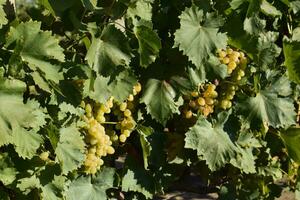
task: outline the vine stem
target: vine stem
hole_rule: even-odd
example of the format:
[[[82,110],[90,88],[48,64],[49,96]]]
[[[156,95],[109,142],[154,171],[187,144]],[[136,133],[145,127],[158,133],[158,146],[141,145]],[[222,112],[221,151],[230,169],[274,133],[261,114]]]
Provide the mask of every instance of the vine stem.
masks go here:
[[[132,34],[134,34],[134,32],[130,30],[130,29],[123,25],[115,21],[110,21],[112,22],[108,22],[108,24],[115,24],[123,28],[128,32]]]
[[[104,122],[100,124],[113,124],[114,125],[118,123],[119,122]]]
[[[300,122],[300,101],[297,102],[298,106],[297,117],[296,121],[297,119],[297,123],[299,126]]]

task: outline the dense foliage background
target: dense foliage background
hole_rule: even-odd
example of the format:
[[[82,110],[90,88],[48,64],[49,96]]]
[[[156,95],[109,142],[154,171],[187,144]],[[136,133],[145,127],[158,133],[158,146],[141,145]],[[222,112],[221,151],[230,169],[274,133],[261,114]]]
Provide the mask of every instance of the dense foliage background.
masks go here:
[[[296,198],[300,199],[300,182],[298,175],[300,156],[300,131],[298,124],[300,69],[300,1],[296,0],[79,0],[57,0],[17,1],[14,7],[4,0],[0,1],[0,199],[45,199],[49,200],[122,199],[152,199],[155,195],[164,193],[175,182],[191,172],[200,175],[207,188],[218,192],[220,199],[274,199],[285,189],[295,192]]]

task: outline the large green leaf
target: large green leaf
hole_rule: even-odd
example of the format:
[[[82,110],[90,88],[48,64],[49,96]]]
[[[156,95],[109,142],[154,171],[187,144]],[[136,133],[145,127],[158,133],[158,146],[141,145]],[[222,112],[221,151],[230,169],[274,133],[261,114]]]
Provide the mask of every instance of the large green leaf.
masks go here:
[[[261,5],[260,7],[262,12],[267,15],[269,16],[276,17],[280,17],[282,14],[277,8],[266,0],[262,0]]]
[[[263,67],[274,66],[274,63],[276,63],[276,58],[280,55],[281,51],[281,50],[275,43],[279,35],[278,33],[274,32],[266,32],[268,33],[259,34],[257,45],[256,50],[257,48],[257,52],[254,56],[255,61],[259,66]]]
[[[159,51],[161,48],[161,44],[160,39],[157,33],[150,28],[150,27],[142,25],[137,25],[139,26],[135,26],[134,31],[139,43],[139,47],[138,51],[140,55],[140,64],[142,67],[146,67],[153,62],[154,62],[159,53]]]
[[[295,41],[300,42],[300,27],[296,27],[293,31],[292,36],[292,41]]]
[[[8,46],[15,42],[16,43],[15,52],[16,55],[20,55],[22,61],[26,62],[31,69],[39,72],[41,76],[58,84],[59,80],[63,79],[62,73],[59,73],[60,67],[51,63],[51,62],[46,60],[54,59],[63,62],[64,58],[63,49],[59,46],[59,42],[56,38],[52,36],[50,31],[41,31],[41,22],[30,21],[23,23],[19,24],[16,28],[11,27],[7,40],[7,46]]]
[[[222,19],[218,18],[212,13],[208,13],[204,14],[203,10],[199,10],[195,5],[190,8],[186,8],[180,16],[180,28],[175,33],[175,42],[174,46],[179,48],[197,67],[200,67],[203,61],[207,60],[210,54],[214,54],[215,49],[225,48],[227,39],[226,35],[223,33],[219,33],[219,27],[222,23]]]
[[[14,169],[13,163],[11,159],[8,154],[9,153],[1,153],[0,156],[0,180],[4,185],[8,185],[12,183],[16,178],[16,176],[18,173],[15,168]]]
[[[300,61],[300,42],[292,41],[294,42],[284,41],[283,44],[283,50],[285,58],[285,60],[284,65],[287,67],[288,73],[289,78],[293,81],[299,84],[300,84],[300,69],[299,65]]]
[[[32,175],[32,176],[19,179],[18,182],[17,186],[22,192],[22,193],[26,195],[32,191],[32,190],[37,188],[37,189],[41,187],[41,185],[40,181],[37,177],[36,175]]]
[[[257,13],[253,15],[246,18],[244,22],[244,30],[248,33],[252,35],[257,35],[263,31],[266,25],[266,21],[259,18],[258,14]]]
[[[230,163],[241,170],[242,171],[247,174],[252,173],[256,173],[256,163],[255,161],[257,157],[253,154],[254,149],[262,147],[259,141],[255,138],[254,139],[253,133],[246,133],[242,132],[239,137],[236,143],[237,149],[237,155],[235,159],[232,159]]]
[[[176,94],[172,86],[165,81],[162,81],[154,79],[150,79],[147,83],[145,87],[145,91],[142,97],[141,102],[145,103],[147,108],[148,113],[150,113],[153,118],[162,124],[165,125],[167,121],[173,114],[174,113],[178,112],[178,109],[179,105],[174,99],[176,95]]]
[[[61,200],[62,196],[62,194],[61,194],[64,189],[66,182],[66,177],[62,176],[54,176],[54,180],[46,185],[42,187],[42,194],[43,200]]]
[[[85,94],[83,95],[88,96],[92,99],[101,103],[105,103],[107,100],[111,95],[108,84],[110,79],[102,76],[97,76],[93,83],[93,85],[94,86],[90,87],[91,82],[90,81],[86,81],[85,83],[86,87],[85,86],[86,91],[84,91]]]
[[[12,138],[12,143],[14,144],[16,152],[22,157],[25,158],[32,158],[36,153],[36,151],[39,147],[43,141],[43,140],[42,136],[33,131],[25,131],[20,127],[18,127],[14,132]]]
[[[292,100],[288,98],[281,98],[275,93],[268,91],[262,90],[254,97],[250,97],[244,102],[239,105],[241,112],[245,115],[247,120],[252,124],[258,121],[258,122],[266,124],[271,126],[275,128],[282,127],[287,127],[295,123],[296,114],[294,110],[294,106]]]
[[[109,86],[109,89],[113,97],[114,95],[115,99],[121,102],[127,99],[127,98],[131,93],[132,95],[133,87],[137,82],[137,80],[135,76],[127,71],[123,71],[115,77],[114,81],[111,82]]]
[[[84,177],[84,176],[80,177],[71,183],[69,188],[66,194],[67,200],[78,200],[76,199],[85,200],[105,200],[107,199],[106,190],[112,187],[113,187],[114,177],[115,172],[114,169],[110,168],[104,168],[102,171],[97,173],[95,177],[88,176]]]
[[[77,128],[74,126],[69,126],[71,127],[62,128],[60,131],[60,138],[56,148],[55,152],[59,161],[61,165],[63,174],[67,174],[69,172],[78,168],[82,163],[85,157],[84,151],[85,149],[85,144],[81,135]]]
[[[8,20],[7,21],[6,15],[4,11],[3,6],[5,5],[6,1],[7,0],[0,0],[0,28],[2,28],[2,24],[3,25],[7,24]]]
[[[279,74],[278,73],[279,77],[275,75],[276,76],[270,77],[272,78],[271,82],[272,81],[271,85],[266,89],[272,92],[274,92],[281,96],[285,96],[286,97],[291,95],[293,91],[291,86],[291,82],[286,75]]]
[[[138,0],[140,1],[135,1],[129,5],[128,9],[127,10],[127,16],[132,18],[134,21],[136,17],[138,17],[144,20],[151,21],[152,17],[152,7],[151,3],[153,3],[153,0]]]
[[[215,171],[226,165],[230,160],[235,158],[236,153],[236,146],[232,142],[229,137],[227,133],[223,130],[223,126],[226,120],[226,117],[223,122],[220,122],[214,126],[201,116],[195,125],[186,133],[185,144],[185,148],[196,150],[200,160],[205,160],[210,170]]]
[[[224,79],[228,74],[227,71],[227,66],[224,64],[220,63],[219,59],[217,57],[213,56],[212,55],[209,59],[198,68],[194,69],[191,67],[188,68],[188,75],[190,80],[194,86],[198,86],[198,84],[203,83],[208,80],[212,80],[218,78]]]
[[[293,11],[295,14],[299,12],[300,10],[300,1],[299,0],[295,0],[290,2],[290,7]]]
[[[11,27],[8,37],[7,42],[7,46],[16,41],[20,46],[21,44],[22,49],[20,53],[23,59],[33,59],[41,60],[45,58],[54,59],[61,61],[64,61],[63,49],[59,46],[58,42],[59,42],[56,38],[52,36],[50,31],[41,31],[41,22],[31,21],[19,24],[16,28]]]
[[[129,192],[131,191],[136,192],[142,193],[147,199],[152,199],[153,193],[155,189],[154,180],[151,174],[146,170],[139,165],[136,164],[136,159],[135,161],[132,157],[128,157],[125,163],[128,168],[123,178],[122,179],[122,186],[121,184],[122,191]]]
[[[93,38],[92,43],[90,47],[87,52],[86,59],[90,67],[97,71],[101,74],[102,73],[106,74],[112,72],[117,66],[122,65],[129,65],[131,58],[131,54],[127,39],[123,33],[112,25],[108,25],[110,26],[105,27],[100,37],[98,38]]]
[[[255,158],[252,151],[254,151],[250,148],[245,148],[245,149],[238,147],[238,155],[236,159],[231,160],[231,164],[236,167],[238,167],[242,171],[247,174],[252,173],[256,173],[255,162]]]
[[[40,145],[42,141],[42,137],[35,132],[39,130],[39,127],[43,125],[45,117],[40,109],[39,111],[39,103],[32,101],[28,101],[25,105],[23,102],[23,93],[25,90],[25,85],[23,82],[15,80],[6,80],[1,83],[0,81],[0,133],[1,137],[0,142],[0,146],[10,143],[14,144],[16,148],[17,153],[22,157],[27,158],[31,158],[35,153],[35,152]]]
[[[300,128],[296,128],[296,127],[294,128],[290,128],[286,130],[282,131],[281,131],[280,135],[288,151],[289,156],[296,162],[300,164],[300,151],[299,147],[300,139]]]

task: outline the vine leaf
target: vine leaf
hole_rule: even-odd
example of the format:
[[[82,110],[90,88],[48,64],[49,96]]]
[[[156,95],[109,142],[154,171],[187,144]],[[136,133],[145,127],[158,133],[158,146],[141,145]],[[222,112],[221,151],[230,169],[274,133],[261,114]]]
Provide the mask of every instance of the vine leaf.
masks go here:
[[[21,57],[26,61],[26,60],[30,61],[31,59],[34,64],[34,60],[43,60],[44,58],[53,59],[63,62],[64,58],[63,49],[59,46],[59,42],[56,38],[52,36],[50,31],[41,31],[41,22],[31,21],[19,24],[16,28],[11,27],[7,40],[7,46],[15,42],[22,47],[20,52]]]
[[[217,32],[219,31],[218,27],[222,24],[222,20],[214,15],[216,14],[210,13],[204,14],[203,10],[199,10],[195,5],[190,8],[186,8],[180,16],[180,28],[175,33],[175,42],[174,47],[179,47],[188,58],[199,68],[203,62],[208,59],[209,55],[213,53],[217,49],[225,48],[227,40],[226,34]]]
[[[148,136],[152,134],[154,130],[152,128],[139,125],[137,128],[137,130],[139,134],[141,147],[142,147],[143,156],[144,164],[144,168],[147,169],[148,167],[148,158],[150,155],[152,148],[151,144],[150,143],[147,138]]]
[[[57,84],[63,79],[63,75],[59,72],[60,66],[51,63],[50,60],[54,60],[63,62],[64,58],[63,49],[59,46],[59,42],[56,38],[52,36],[50,31],[41,31],[41,22],[30,21],[28,22],[22,23],[15,27],[11,27],[10,32],[9,32],[6,45],[9,46],[14,43],[16,44],[14,51],[14,55],[9,62],[15,62],[16,57],[20,56],[21,60],[27,64],[30,69],[37,72],[34,76],[34,81],[35,79],[37,85],[41,84],[40,88],[44,89],[45,91],[49,91],[49,88],[42,81],[44,78]]]
[[[55,16],[55,12],[52,7],[49,1],[50,0],[38,0],[39,4],[49,11],[53,16]]]
[[[74,126],[69,126],[71,127],[62,128],[60,131],[60,137],[55,152],[57,156],[57,158],[61,165],[63,174],[67,174],[69,172],[78,168],[81,164],[85,157],[84,152],[85,148],[85,144],[81,135],[77,128]]]
[[[13,161],[12,163],[11,158],[8,153],[1,153],[0,158],[0,180],[4,185],[8,185],[12,183],[16,178],[17,173],[18,174],[17,170],[13,167]]]
[[[37,175],[34,175],[30,177],[26,177],[18,180],[18,182],[17,186],[22,192],[22,193],[26,195],[30,193],[33,189],[38,188],[42,187],[41,186],[40,180],[35,176]]]
[[[32,101],[28,101],[25,105],[23,102],[23,93],[25,90],[25,85],[23,82],[15,80],[5,80],[1,82],[0,79],[0,134],[1,138],[0,141],[0,146],[11,143],[15,145],[17,153],[24,158],[30,158],[34,156],[35,152],[40,145],[43,140],[41,136],[36,133],[39,129],[45,122],[44,120],[45,116],[39,108],[39,103]]]
[[[135,1],[135,2],[130,4],[127,10],[127,16],[132,18],[134,20],[136,16],[144,20],[151,21],[152,17],[152,7],[151,3],[153,3],[153,0],[138,0],[140,1]]]
[[[6,17],[5,12],[3,8],[4,4],[5,6],[6,0],[0,0],[0,28],[2,28],[2,26],[8,23],[8,21]]]
[[[261,6],[260,7],[262,12],[267,15],[269,16],[276,17],[280,17],[282,14],[278,9],[266,0],[262,0],[261,2]]]
[[[86,8],[86,9],[91,10],[95,10],[93,9],[97,8],[97,0],[81,0],[83,4]]]
[[[109,75],[117,66],[124,65],[128,66],[131,59],[131,51],[127,39],[123,33],[112,25],[107,25],[102,32],[101,36],[98,38],[93,38],[92,43],[90,47],[87,52],[86,59],[90,67],[97,71],[101,74]]]
[[[108,86],[109,80],[110,79],[102,76],[97,76],[95,80],[94,79],[94,84],[92,89],[90,91],[90,87],[88,86],[84,88],[88,88],[88,91],[85,91],[85,96],[89,96],[92,99],[101,103],[105,103],[110,96],[110,91]],[[89,84],[90,86],[90,81],[86,81],[85,84]]]
[[[234,166],[240,169],[245,173],[248,174],[252,173],[256,173],[256,170],[255,161],[257,157],[253,155],[253,149],[262,147],[260,143],[257,139],[253,137],[253,133],[246,133],[242,132],[239,136],[238,141],[237,139],[236,145],[238,149],[236,158],[231,160],[230,163]]]
[[[300,42],[292,41],[294,42],[284,41],[283,44],[283,50],[285,58],[285,63],[283,64],[287,67],[288,73],[288,75],[290,79],[291,80],[298,84],[300,84],[300,70],[299,66],[300,58]]]
[[[25,131],[20,127],[18,127],[14,132],[12,138],[12,143],[14,144],[16,152],[18,153],[18,155],[24,158],[32,158],[36,153],[36,151],[39,147],[43,141],[43,138],[38,134],[32,131]]]
[[[59,105],[60,112],[59,110],[58,115],[58,119],[61,120],[62,120],[68,116],[69,114],[72,115],[80,117],[81,116],[85,113],[84,112],[81,108],[75,108],[73,105],[65,103],[66,102],[64,102]]]
[[[269,32],[261,34],[259,34],[258,41],[256,49],[257,49],[257,52],[254,56],[255,61],[259,66],[266,67],[270,66],[272,64],[276,63],[276,58],[280,55],[281,51],[281,47],[280,49],[275,43],[279,35],[279,33],[269,31]]]
[[[220,122],[213,127],[212,124],[202,117],[200,117],[195,125],[186,133],[185,144],[185,148],[196,150],[200,160],[205,160],[210,170],[215,171],[219,169],[229,163],[231,159],[235,158],[237,148],[232,142],[229,137],[227,133],[223,129],[224,124],[226,121],[226,117],[224,121]]]
[[[286,97],[291,95],[293,91],[292,92],[291,82],[286,75],[279,74],[275,73],[273,77],[270,78],[272,78],[270,87],[267,87],[267,88],[269,91],[277,93],[278,95]],[[279,75],[279,77],[277,76],[275,75]]]
[[[298,128],[293,127],[291,128],[290,128],[281,132],[280,135],[288,151],[289,156],[295,161],[295,162],[300,163],[300,152],[299,148],[300,136],[300,129]]]
[[[248,33],[252,35],[257,35],[263,31],[266,25],[266,21],[259,18],[258,14],[255,14],[251,16],[246,18],[244,21],[244,30]]]
[[[300,27],[298,27],[294,29],[292,35],[292,41],[295,41],[300,42]]]
[[[294,14],[297,14],[300,10],[300,1],[298,0],[293,1],[289,2],[289,5],[292,10],[293,10]]]
[[[174,99],[176,94],[175,91],[170,84],[169,85],[166,81],[162,81],[154,79],[150,79],[147,83],[145,87],[145,91],[144,94],[141,99],[141,102],[145,103],[147,108],[148,113],[150,113],[152,117],[160,123],[164,125],[165,125],[167,121],[173,114],[174,113],[178,112],[178,109],[179,105]]]
[[[139,47],[138,51],[140,55],[140,64],[142,67],[146,67],[150,64],[154,62],[159,53],[159,51],[161,48],[161,42],[159,37],[157,33],[150,28],[150,27],[142,25],[139,25],[134,27],[134,32],[136,36],[137,40],[138,38]]]
[[[115,99],[121,102],[127,99],[129,95],[130,94],[131,94],[133,90],[133,86],[137,83],[137,80],[135,76],[127,71],[123,71],[115,77],[114,81],[112,81],[109,85],[109,89],[111,93],[111,95],[115,97]]]
[[[135,161],[132,157],[128,157],[125,163],[129,167],[127,171],[122,180],[122,191],[128,192],[131,191],[142,193],[147,199],[152,199],[153,190],[155,187],[153,177],[145,170],[137,165]]]
[[[239,108],[241,109],[241,113],[245,115],[247,120],[252,124],[258,121],[262,123],[265,123],[275,128],[282,127],[287,127],[295,123],[296,114],[294,110],[294,106],[292,101],[288,98],[281,98],[275,93],[267,91],[262,90],[261,92],[256,95],[256,97],[250,97],[243,103],[239,104]]]
[[[42,187],[42,194],[41,194],[43,199],[46,200],[60,200],[62,195],[61,194],[61,193],[64,189],[64,187],[66,183],[66,177],[62,176],[54,176],[54,180],[51,182]]]
[[[194,86],[196,86],[201,83],[203,83],[207,80],[212,80],[216,78],[220,78],[223,79],[228,75],[227,70],[227,66],[223,64],[221,64],[217,57],[213,56],[210,56],[209,59],[198,68],[194,69],[191,67],[188,68],[188,75],[191,82]]]
[[[70,184],[68,191],[66,193],[67,200],[75,200],[79,199],[84,200],[92,200],[107,199],[106,192],[106,190],[112,187],[113,187],[114,178],[115,172],[115,170],[111,168],[104,168],[103,170],[97,173],[95,177],[91,178],[91,176],[87,176],[85,177],[83,176],[78,178]]]

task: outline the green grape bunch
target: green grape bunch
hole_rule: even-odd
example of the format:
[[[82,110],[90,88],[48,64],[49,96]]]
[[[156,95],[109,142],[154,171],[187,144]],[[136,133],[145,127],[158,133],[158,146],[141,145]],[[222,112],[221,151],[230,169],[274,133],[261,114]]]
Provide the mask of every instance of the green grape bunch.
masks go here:
[[[217,52],[220,62],[227,65],[227,72],[230,76],[234,71],[238,70],[239,78],[236,79],[239,80],[245,75],[243,72],[238,66],[243,64],[243,63],[247,62],[247,58],[246,58],[244,53],[240,51],[236,51],[230,48],[228,48],[224,50],[221,49]]]
[[[103,113],[109,113],[112,106],[111,101],[112,97],[106,104],[100,104],[100,108],[96,109],[97,105],[94,106],[94,110],[98,110],[93,112],[93,108],[91,104],[87,103],[85,106],[86,115],[85,113],[84,119],[87,124],[85,128],[86,137],[87,149],[86,159],[84,163],[84,169],[87,174],[95,174],[105,162],[101,159],[109,154],[114,154],[115,150],[112,146],[112,142],[106,132],[105,127],[101,124],[106,121]]]
[[[84,129],[85,135],[85,140],[87,145],[86,158],[84,165],[84,171],[88,174],[95,174],[100,168],[104,164],[103,157],[114,154],[115,150],[112,144],[119,142],[124,143],[130,135],[134,129],[136,123],[133,117],[135,95],[136,96],[141,92],[142,88],[140,83],[137,83],[133,88],[133,92],[128,97],[125,101],[120,103],[115,100],[114,97],[110,97],[105,103],[91,102],[93,103],[87,103],[83,101],[81,106],[85,109],[85,114],[82,119],[87,123]]]
[[[206,83],[208,84],[200,85],[198,89],[198,90],[193,91],[188,95],[184,96],[185,102],[183,106],[182,113],[183,114],[185,118],[189,119],[193,117],[193,115],[197,115],[199,113],[205,116],[206,117],[210,114],[214,112],[214,106],[217,102],[216,99],[218,96],[218,94],[216,90],[216,85],[215,85],[211,83]]]
[[[222,82],[221,83],[220,92],[219,90],[220,95],[218,101],[219,102],[218,106],[224,110],[228,109],[232,107],[232,100],[233,100],[237,90],[238,90],[238,83],[245,75],[245,68],[247,65],[247,59],[244,53],[240,51],[231,49],[232,48],[227,48],[224,50],[221,49],[217,52],[219,59],[222,63],[227,65],[227,72],[229,76],[229,77]]]
[[[116,129],[121,133],[118,137],[119,141],[122,143],[126,142],[127,139],[135,128],[135,121],[132,116],[135,108],[135,97],[141,92],[142,88],[141,84],[137,83],[133,88],[132,94],[129,95],[126,101],[123,102],[118,104],[118,106],[114,108],[114,114],[118,117],[118,121],[119,121],[116,126]]]

